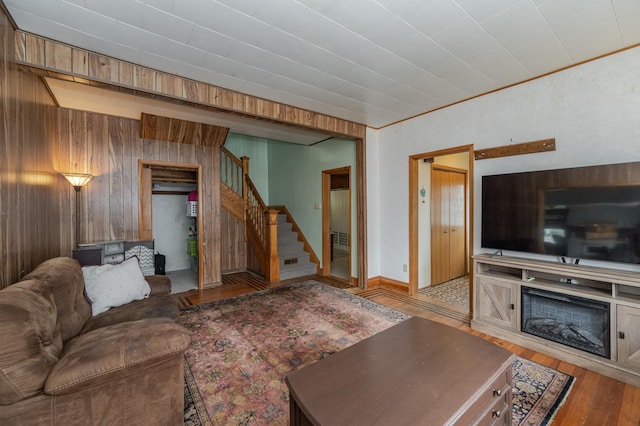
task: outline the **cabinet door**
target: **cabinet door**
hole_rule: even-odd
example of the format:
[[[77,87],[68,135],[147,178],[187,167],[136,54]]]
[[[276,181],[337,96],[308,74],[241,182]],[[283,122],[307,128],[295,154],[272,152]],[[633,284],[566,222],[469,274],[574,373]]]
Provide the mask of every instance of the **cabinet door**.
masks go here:
[[[512,330],[516,329],[515,301],[516,295],[516,284],[495,280],[489,277],[477,276],[476,282],[475,303],[474,315],[478,320]]]
[[[640,308],[617,305],[617,334],[618,362],[621,366],[625,366],[631,369],[640,370]]]

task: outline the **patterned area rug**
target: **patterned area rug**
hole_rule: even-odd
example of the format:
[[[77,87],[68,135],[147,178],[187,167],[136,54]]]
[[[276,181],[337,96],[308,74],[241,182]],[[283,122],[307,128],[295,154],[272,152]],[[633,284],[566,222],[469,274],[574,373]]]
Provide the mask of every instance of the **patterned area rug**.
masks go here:
[[[561,407],[569,393],[574,381],[574,377],[526,359],[518,358],[513,363],[512,414],[513,424],[523,426],[546,425],[550,424],[557,410]]]
[[[312,281],[301,283],[191,307],[184,311],[178,321],[188,329],[193,340],[185,355],[185,425],[288,425],[289,395],[283,379],[287,373],[312,363],[400,322],[408,317],[404,314],[336,288]],[[514,404],[513,417],[515,425],[547,424],[566,396],[573,381],[572,377],[524,359],[518,359],[514,365]]]
[[[467,275],[438,285],[426,287],[419,290],[419,293],[432,298],[437,299],[445,303],[467,309],[469,309],[469,279]]]
[[[301,283],[191,307],[183,312],[178,321],[189,330],[193,341],[185,353],[187,392],[191,394],[185,397],[185,424],[244,425],[287,425],[289,418],[289,394],[283,379],[285,374],[321,359],[402,321],[407,315],[333,287],[312,281]]]

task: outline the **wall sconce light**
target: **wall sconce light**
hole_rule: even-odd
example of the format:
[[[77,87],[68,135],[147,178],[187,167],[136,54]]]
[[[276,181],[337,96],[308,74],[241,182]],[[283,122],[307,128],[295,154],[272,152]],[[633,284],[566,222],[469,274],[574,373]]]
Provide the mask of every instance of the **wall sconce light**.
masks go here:
[[[80,225],[80,202],[79,198],[80,192],[82,187],[88,183],[93,177],[93,176],[89,174],[71,173],[62,173],[63,176],[73,185],[76,192],[76,218],[75,243],[76,247],[79,243]]]

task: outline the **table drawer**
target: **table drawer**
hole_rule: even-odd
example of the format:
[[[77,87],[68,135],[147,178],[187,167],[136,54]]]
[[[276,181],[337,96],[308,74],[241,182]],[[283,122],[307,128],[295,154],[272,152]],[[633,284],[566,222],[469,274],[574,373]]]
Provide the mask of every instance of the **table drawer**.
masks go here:
[[[483,389],[481,391],[479,396],[455,424],[460,425],[479,424],[484,425],[493,423],[492,411],[500,411],[501,417],[504,417],[501,408],[504,405],[510,406],[511,402],[511,388],[512,376],[511,365],[506,369],[491,383]]]
[[[507,404],[503,402],[500,402],[493,407],[482,415],[478,420],[472,424],[475,426],[510,426],[512,423],[512,403]]]

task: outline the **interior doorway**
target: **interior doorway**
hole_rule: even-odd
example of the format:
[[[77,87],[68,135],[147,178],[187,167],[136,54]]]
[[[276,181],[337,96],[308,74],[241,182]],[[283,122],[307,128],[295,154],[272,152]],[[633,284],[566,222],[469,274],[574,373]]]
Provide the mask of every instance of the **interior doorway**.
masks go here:
[[[352,241],[351,201],[352,197],[351,186],[351,166],[322,171],[322,175],[322,257],[322,275],[330,276],[351,282]]]
[[[201,227],[199,209],[200,203],[196,201],[198,194],[202,194],[201,187],[201,166],[197,164],[190,164],[139,160],[139,238],[146,240],[154,239],[155,252],[165,255],[165,272],[172,280],[172,293],[181,292],[193,289],[202,289],[202,261],[200,256],[201,242],[197,232]]]
[[[431,183],[433,165],[436,165],[435,169],[445,170],[458,173],[466,172],[466,188],[464,196],[465,227],[463,243],[464,247],[464,267],[469,274],[470,295],[472,295],[473,281],[473,276],[471,268],[470,255],[473,250],[473,144],[459,147],[413,155],[409,159],[409,191],[410,195],[409,218],[409,294],[413,295],[417,294],[421,286],[432,285],[433,263],[438,262],[440,267],[441,259],[434,259],[432,248],[432,235],[434,231],[432,226],[433,190]],[[446,160],[455,160],[452,166]],[[443,236],[443,228],[437,231]],[[472,304],[470,300],[470,311]]]
[[[431,234],[430,238],[431,276],[430,282],[419,281],[419,288],[427,285],[434,286],[466,275],[468,270],[467,253],[467,236],[466,206],[467,170],[434,163],[431,164],[430,219]],[[464,162],[467,158],[461,158]]]

